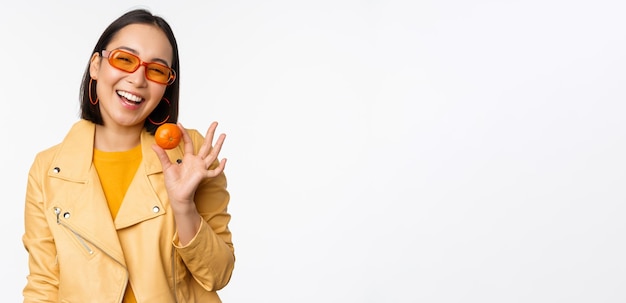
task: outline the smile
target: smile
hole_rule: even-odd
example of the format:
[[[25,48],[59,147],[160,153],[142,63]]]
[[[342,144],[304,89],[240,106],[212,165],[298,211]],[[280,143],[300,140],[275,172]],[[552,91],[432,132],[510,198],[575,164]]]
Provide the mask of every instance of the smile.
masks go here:
[[[116,91],[118,95],[124,98],[129,101],[136,103],[141,103],[143,100],[144,99],[140,97],[132,94],[128,92],[122,91]]]

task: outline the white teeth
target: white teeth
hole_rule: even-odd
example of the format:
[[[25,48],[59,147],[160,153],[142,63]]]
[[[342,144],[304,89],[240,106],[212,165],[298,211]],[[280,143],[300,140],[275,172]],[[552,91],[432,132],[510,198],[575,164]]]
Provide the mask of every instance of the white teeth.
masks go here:
[[[132,94],[124,91],[117,91],[118,95],[119,95],[129,100],[129,101],[138,102],[142,101],[142,98],[138,96]]]

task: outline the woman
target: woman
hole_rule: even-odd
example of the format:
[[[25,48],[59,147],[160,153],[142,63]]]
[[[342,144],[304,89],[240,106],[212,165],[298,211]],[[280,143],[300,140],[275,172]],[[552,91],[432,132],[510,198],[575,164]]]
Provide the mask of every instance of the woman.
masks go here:
[[[86,69],[81,88],[81,118],[70,130],[61,143],[39,153],[36,157],[29,173],[26,196],[24,245],[29,254],[29,275],[23,293],[25,302],[221,302],[216,292],[228,283],[234,267],[234,251],[228,224],[231,218],[227,211],[229,200],[224,169],[227,160],[217,158],[226,135],[220,135],[212,146],[217,123],[213,122],[204,137],[197,131],[178,126],[184,134],[180,146],[167,151],[155,144],[154,132],[161,123],[177,123],[180,72],[177,43],[168,22],[144,10],[133,10],[123,15],[108,26],[96,44]]]

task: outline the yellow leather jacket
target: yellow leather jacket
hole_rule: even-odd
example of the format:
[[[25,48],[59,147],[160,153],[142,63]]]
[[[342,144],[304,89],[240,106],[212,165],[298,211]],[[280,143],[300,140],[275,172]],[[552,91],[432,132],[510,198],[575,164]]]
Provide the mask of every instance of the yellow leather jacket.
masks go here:
[[[143,158],[137,173],[126,194],[115,220],[112,219],[92,161],[95,124],[81,119],[74,125],[61,143],[39,153],[36,157],[29,172],[26,197],[24,245],[29,254],[29,273],[23,293],[25,302],[121,302],[129,279],[138,302],[154,303],[185,302],[221,302],[216,292],[229,282],[235,262],[234,251],[228,224],[230,219],[227,209],[230,197],[226,187],[226,177],[222,174],[216,178],[204,181],[196,190],[195,201],[199,212],[204,219],[196,236],[185,246],[179,246],[173,216],[165,188],[161,165],[151,146],[156,140],[146,131],[141,136]],[[197,130],[189,130],[196,152],[204,139]],[[182,159],[182,145],[167,152],[171,160]]]

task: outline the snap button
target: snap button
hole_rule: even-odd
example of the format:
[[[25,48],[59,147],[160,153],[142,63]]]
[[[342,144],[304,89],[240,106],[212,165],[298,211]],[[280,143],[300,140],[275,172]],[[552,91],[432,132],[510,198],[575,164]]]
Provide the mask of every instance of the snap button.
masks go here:
[[[60,172],[60,168],[59,167],[55,167],[53,170],[53,171],[55,174]]]
[[[152,210],[154,213],[158,213],[160,210],[161,209],[157,206],[154,206]]]
[[[70,217],[70,213],[69,212],[65,212],[63,215],[63,216],[65,219],[69,219]]]

